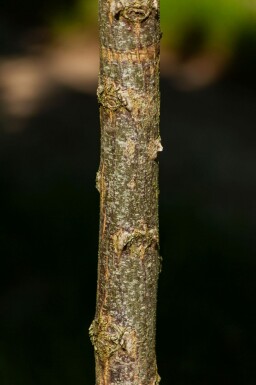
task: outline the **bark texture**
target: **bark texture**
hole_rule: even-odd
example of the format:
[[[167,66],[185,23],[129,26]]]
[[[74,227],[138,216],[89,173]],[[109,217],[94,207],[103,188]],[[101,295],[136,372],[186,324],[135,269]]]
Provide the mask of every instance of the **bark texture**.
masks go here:
[[[101,160],[96,182],[100,195],[100,228],[97,296],[96,314],[89,331],[95,351],[96,365],[96,385],[157,385],[160,380],[157,370],[155,351],[155,334],[157,283],[160,269],[158,220],[158,170],[157,153],[162,150],[159,133],[159,50],[160,42],[159,7],[158,0],[99,0],[100,47],[100,67],[99,84],[97,93],[100,106],[101,136]]]

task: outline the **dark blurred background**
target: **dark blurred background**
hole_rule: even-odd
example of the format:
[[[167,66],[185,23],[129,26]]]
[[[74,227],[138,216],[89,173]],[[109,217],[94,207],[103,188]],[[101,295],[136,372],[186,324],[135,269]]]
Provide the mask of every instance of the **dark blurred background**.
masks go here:
[[[95,175],[98,167],[100,146],[98,108],[95,93],[97,84],[98,62],[97,5],[93,0],[33,0],[2,0],[0,18],[0,254],[0,385],[94,385],[94,364],[93,351],[88,336],[88,328],[94,316],[96,283],[99,198],[95,185]],[[256,157],[255,152],[256,128],[256,2],[252,0],[161,0],[162,31],[161,132],[164,150],[160,157],[160,228],[163,268],[159,283],[157,338],[158,365],[163,385],[256,385],[256,317],[255,296],[256,254],[255,231]]]

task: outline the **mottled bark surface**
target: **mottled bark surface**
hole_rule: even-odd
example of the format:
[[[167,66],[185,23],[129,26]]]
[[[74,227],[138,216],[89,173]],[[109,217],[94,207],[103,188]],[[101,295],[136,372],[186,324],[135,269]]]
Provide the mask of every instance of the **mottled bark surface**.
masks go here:
[[[99,0],[100,45],[100,69],[98,93],[100,108],[101,134],[101,157],[99,170],[97,174],[97,187],[100,193],[100,233],[96,316],[90,328],[90,336],[95,349],[97,385],[156,385],[159,381],[155,353],[155,332],[157,283],[160,268],[158,224],[158,172],[157,153],[162,150],[159,134],[159,53],[160,32],[159,19],[159,5],[157,0]]]

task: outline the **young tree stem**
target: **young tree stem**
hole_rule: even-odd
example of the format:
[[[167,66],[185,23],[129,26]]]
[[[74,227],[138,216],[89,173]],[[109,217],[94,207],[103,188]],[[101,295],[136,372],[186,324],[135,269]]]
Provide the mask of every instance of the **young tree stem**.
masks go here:
[[[97,187],[100,193],[100,224],[96,313],[90,329],[90,337],[95,349],[96,369],[96,385],[157,385],[160,380],[157,370],[155,351],[155,334],[157,285],[160,268],[158,219],[158,168],[157,155],[162,149],[159,133],[159,108],[160,104],[159,85],[159,60],[160,42],[159,7],[158,0],[99,0],[100,50],[100,67],[99,84],[97,93],[100,106],[101,140],[101,153],[100,166],[97,175]]]

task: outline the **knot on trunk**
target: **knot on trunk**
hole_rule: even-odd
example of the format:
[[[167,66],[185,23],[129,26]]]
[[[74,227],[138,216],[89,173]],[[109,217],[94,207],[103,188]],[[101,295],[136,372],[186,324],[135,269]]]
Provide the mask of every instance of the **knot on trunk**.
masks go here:
[[[122,12],[122,16],[127,19],[135,23],[135,22],[139,23],[147,19],[151,12],[151,8],[150,8],[146,6],[126,6]]]
[[[155,160],[157,157],[158,152],[164,151],[163,150],[163,148],[161,144],[161,138],[159,137],[149,142],[148,149],[148,155],[151,160]]]
[[[150,229],[145,225],[140,229],[135,229],[128,231],[124,229],[119,230],[112,236],[114,249],[116,254],[120,256],[122,252],[130,246],[132,247],[132,252],[139,255],[139,257],[143,260],[146,249],[153,245],[158,248],[159,241],[158,230],[155,228]]]
[[[126,350],[126,344],[124,336],[126,329],[119,325],[114,322],[109,317],[103,316],[97,319],[93,320],[93,321],[89,329],[89,335],[95,351],[96,353],[102,361],[106,360],[117,351],[120,349]]]
[[[126,90],[122,90],[120,86],[116,85],[114,82],[109,79],[106,79],[103,83],[98,86],[97,93],[98,101],[103,107],[112,111],[115,111],[122,107],[123,107],[129,111],[131,111],[131,106],[129,101],[128,94]]]
[[[126,5],[121,1],[120,1],[116,3],[112,6],[112,10],[116,19],[119,20],[120,16],[121,16],[130,21],[134,23],[140,23],[147,19],[150,15],[154,9],[158,11],[157,1],[155,0],[147,0],[143,2],[143,1],[134,0],[134,1],[129,4],[130,5]]]

